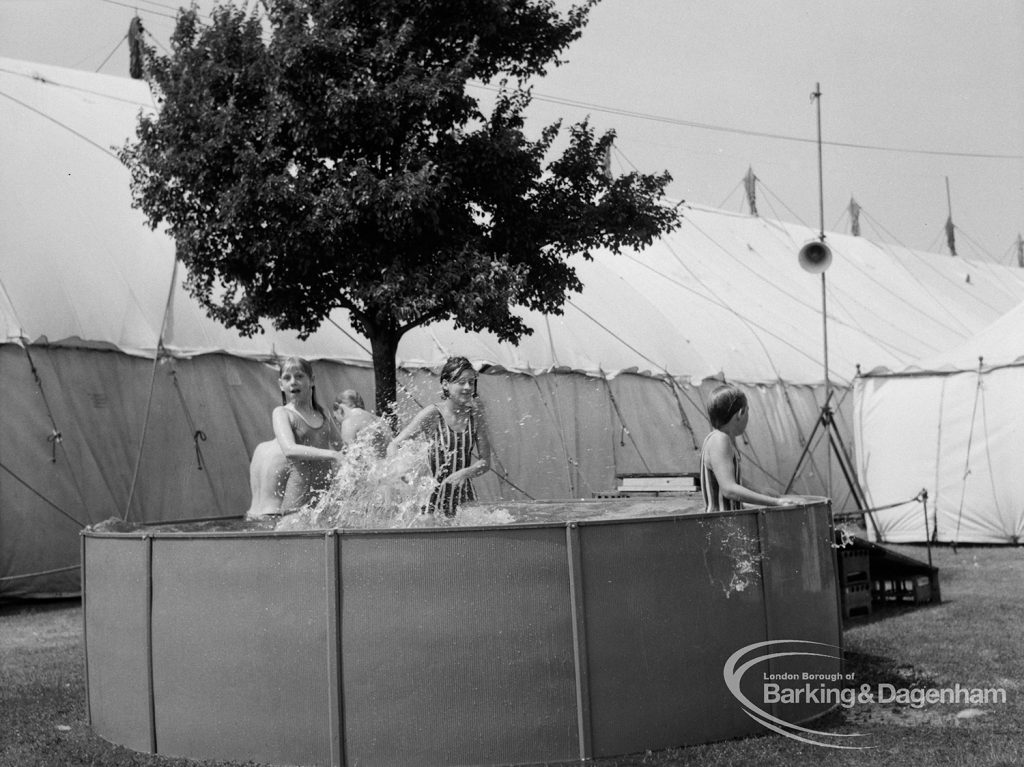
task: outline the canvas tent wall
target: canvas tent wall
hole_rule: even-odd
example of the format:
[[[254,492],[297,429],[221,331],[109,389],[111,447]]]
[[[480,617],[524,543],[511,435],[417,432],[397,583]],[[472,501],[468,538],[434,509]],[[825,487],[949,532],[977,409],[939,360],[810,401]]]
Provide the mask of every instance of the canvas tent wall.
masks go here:
[[[1024,302],[972,337],[948,351],[895,371],[876,369],[856,381],[855,414],[858,468],[872,505],[888,505],[925,489],[928,505],[906,504],[876,515],[880,538],[888,542],[1019,543],[1024,537],[1024,473],[1020,470],[1021,436],[1024,432]]]
[[[314,360],[323,398],[351,386],[373,401],[369,351],[339,311],[305,342],[280,331],[245,339],[215,324],[182,289],[170,239],[149,229],[130,205],[128,175],[111,150],[132,136],[138,110],[154,108],[145,85],[136,81],[0,59],[0,203],[4,212],[0,234],[0,374],[5,398],[0,421],[0,597],[75,591],[79,528],[117,515],[138,522],[236,514],[248,507],[248,459],[255,444],[271,437],[269,411],[279,399],[274,358],[295,353]],[[402,419],[437,396],[435,372],[448,353],[467,354],[484,372],[479,389],[489,406],[498,469],[480,484],[483,497],[586,497],[615,490],[615,473],[696,471],[700,444],[708,429],[703,407],[707,392],[723,378],[740,384],[752,400],[753,419],[742,447],[747,478],[778,491],[793,478],[795,492],[825,494],[830,461],[820,434],[797,477],[795,463],[817,421],[822,395],[820,280],[799,270],[794,253],[815,232],[803,227],[683,205],[683,227],[642,253],[604,254],[578,264],[585,288],[559,316],[526,315],[535,333],[513,347],[486,335],[457,333],[446,322],[410,333],[399,346]],[[851,433],[849,386],[857,367],[900,366],[962,340],[1024,298],[1024,282],[1018,270],[955,260],[830,233],[836,260],[828,273],[831,374],[838,393],[838,426],[847,438]],[[849,506],[848,493],[838,478],[834,488],[838,506]]]

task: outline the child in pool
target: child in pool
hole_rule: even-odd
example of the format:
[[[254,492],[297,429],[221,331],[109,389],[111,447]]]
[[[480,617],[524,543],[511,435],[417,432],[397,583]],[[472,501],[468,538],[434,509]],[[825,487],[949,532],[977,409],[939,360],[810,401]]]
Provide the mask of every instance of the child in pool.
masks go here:
[[[802,500],[799,496],[774,496],[757,492],[746,487],[741,482],[740,456],[735,441],[746,429],[750,417],[746,395],[734,385],[725,384],[718,387],[711,393],[708,404],[708,415],[712,430],[705,439],[700,453],[700,485],[707,512],[727,511],[742,509],[744,503],[760,506],[777,506],[797,504]]]
[[[440,512],[449,517],[454,516],[460,503],[476,498],[471,479],[487,472],[490,464],[490,442],[484,410],[477,396],[477,374],[469,360],[464,357],[452,357],[447,360],[440,373],[441,400],[422,409],[391,443],[390,449],[406,440],[419,437],[429,439],[428,460],[431,472],[437,484],[424,511],[428,513]],[[478,458],[473,460],[474,448]]]
[[[249,519],[280,515],[280,508],[289,471],[289,462],[282,453],[276,438],[258,444],[254,450],[250,465],[250,480],[251,504],[245,515]]]
[[[354,390],[348,388],[336,396],[332,409],[340,425],[341,438],[346,449],[355,444],[358,439],[365,445],[369,446],[375,456],[383,457],[393,434],[386,421],[365,409],[364,402],[360,394]]]
[[[313,369],[307,360],[297,357],[290,357],[280,364],[278,381],[284,404],[274,409],[272,419],[276,440],[288,463],[288,473],[280,509],[281,514],[291,513],[316,502],[329,487],[336,462],[342,460],[342,441],[337,424],[317,402]]]

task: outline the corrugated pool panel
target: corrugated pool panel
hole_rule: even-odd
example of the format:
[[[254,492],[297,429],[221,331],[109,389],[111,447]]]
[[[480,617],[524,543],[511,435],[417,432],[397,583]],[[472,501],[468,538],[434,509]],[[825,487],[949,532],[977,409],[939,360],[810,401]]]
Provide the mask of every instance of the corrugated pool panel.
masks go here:
[[[775,678],[787,680],[783,687],[798,689],[818,689],[821,684],[836,687],[835,683],[828,680],[841,672],[841,622],[837,596],[832,533],[827,509],[777,508],[761,515],[761,539],[764,552],[763,565],[768,626],[770,639],[795,641],[792,645],[771,647],[772,652],[800,652],[800,655],[772,659],[769,663],[757,667],[758,672],[768,671]],[[822,712],[822,704],[802,701],[788,704],[777,703],[770,707],[771,713],[789,722],[801,722]],[[758,693],[760,701],[764,699],[763,691]],[[828,647],[808,644],[817,642]]]
[[[345,749],[349,765],[434,765],[522,763],[578,758],[578,742],[565,528],[451,530],[395,536],[342,536],[342,625]]]
[[[148,688],[148,596],[147,583],[149,542],[144,539],[125,540],[95,536],[90,539],[83,565],[88,589],[85,614],[85,631],[88,638],[88,693],[92,727],[97,734],[110,741],[138,751],[150,752],[150,708]]]
[[[154,682],[158,751],[162,754],[286,764],[330,764],[330,706],[328,664],[328,614],[323,537],[264,537],[252,538],[158,538],[154,548]]]
[[[765,639],[763,598],[755,569],[758,549],[756,524],[753,516],[701,516],[622,523],[581,525],[582,571],[594,758],[703,742],[755,732],[759,727],[746,716],[724,685],[722,673],[725,661],[737,647]]]

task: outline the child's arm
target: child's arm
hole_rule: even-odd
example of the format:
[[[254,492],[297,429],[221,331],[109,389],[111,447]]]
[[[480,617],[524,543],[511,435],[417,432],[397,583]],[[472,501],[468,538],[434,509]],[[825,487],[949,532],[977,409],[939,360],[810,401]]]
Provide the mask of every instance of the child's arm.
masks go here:
[[[346,418],[341,420],[340,427],[341,438],[344,445],[347,446],[354,442],[358,434],[358,430],[355,424],[353,423],[354,419],[350,418]]]
[[[436,406],[431,405],[422,409],[405,428],[404,428],[389,442],[388,449],[389,454],[400,443],[419,436],[425,433],[433,422],[433,419],[441,416]]]
[[[490,469],[491,463],[491,450],[488,421],[482,403],[480,403],[477,408],[476,412],[477,424],[477,443],[479,459],[473,467],[476,470],[474,476],[479,476],[484,474]]]
[[[300,445],[295,442],[293,429],[288,414],[287,409],[283,406],[277,406],[273,412],[272,419],[275,436],[283,454],[289,459],[310,460],[340,460],[344,457],[341,451],[331,450],[310,446]]]
[[[723,432],[715,432],[709,440],[706,450],[706,460],[714,473],[722,494],[729,499],[759,506],[776,506],[793,504],[796,500],[791,497],[776,497],[754,491],[738,483],[735,478],[733,459],[735,448],[731,439]]]
[[[474,418],[476,444],[478,459],[471,465],[450,475],[445,481],[452,484],[457,484],[472,478],[486,474],[490,467],[491,451],[488,428],[485,414],[481,401],[475,401]]]

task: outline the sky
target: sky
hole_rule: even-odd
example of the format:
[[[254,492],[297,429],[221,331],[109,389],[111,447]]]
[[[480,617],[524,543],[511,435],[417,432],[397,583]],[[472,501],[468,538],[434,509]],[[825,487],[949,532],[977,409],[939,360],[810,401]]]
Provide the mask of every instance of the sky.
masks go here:
[[[859,204],[862,236],[949,256],[944,227],[951,214],[959,256],[1016,265],[1017,239],[1024,230],[1024,3],[1019,0],[835,0],[601,0],[582,35],[564,54],[566,62],[533,84],[534,102],[529,113],[531,131],[562,117],[566,125],[588,117],[598,130],[616,130],[612,171],[671,172],[670,196],[693,204],[736,212],[749,212],[742,181],[750,168],[756,176],[759,215],[848,233],[850,198]],[[172,0],[0,0],[0,56],[128,77],[126,33],[133,14],[138,13],[157,48],[167,49],[177,3]],[[819,210],[817,109],[821,112],[823,210]],[[492,91],[476,87],[474,92],[486,103]],[[200,0],[200,11],[209,11],[214,0]],[[236,5],[255,5],[257,0],[235,0]],[[810,97],[820,83],[819,104]]]

